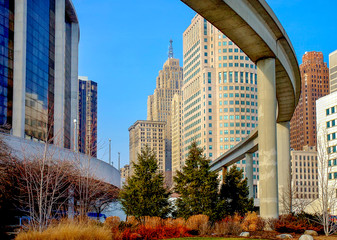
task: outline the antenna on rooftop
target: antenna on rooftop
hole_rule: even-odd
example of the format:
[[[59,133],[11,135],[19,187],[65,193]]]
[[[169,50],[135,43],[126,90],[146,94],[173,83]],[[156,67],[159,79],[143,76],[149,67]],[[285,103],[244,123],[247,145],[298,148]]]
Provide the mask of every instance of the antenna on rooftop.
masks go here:
[[[172,44],[173,42],[171,38],[170,43],[168,56],[169,58],[173,58],[174,57],[173,52],[173,48]]]

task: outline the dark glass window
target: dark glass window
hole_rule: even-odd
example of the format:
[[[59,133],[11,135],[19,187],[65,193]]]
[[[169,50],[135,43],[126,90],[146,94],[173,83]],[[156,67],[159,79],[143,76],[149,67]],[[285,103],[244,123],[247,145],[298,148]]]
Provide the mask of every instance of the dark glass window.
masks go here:
[[[9,130],[12,124],[12,112],[13,90],[13,65],[14,51],[13,53],[14,45],[14,1],[10,0],[2,0],[0,3],[0,68],[0,127]]]

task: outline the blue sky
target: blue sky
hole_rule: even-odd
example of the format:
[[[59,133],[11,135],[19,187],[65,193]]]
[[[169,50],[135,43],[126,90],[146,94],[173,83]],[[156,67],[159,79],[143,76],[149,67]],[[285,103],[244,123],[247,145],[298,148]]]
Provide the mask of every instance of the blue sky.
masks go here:
[[[129,139],[128,128],[137,120],[146,119],[147,107],[147,96],[153,93],[158,72],[167,58],[169,41],[172,37],[175,57],[180,59],[182,64],[182,34],[189,24],[195,13],[179,0],[150,0],[146,1],[134,0],[129,1],[111,0],[73,0],[80,21],[79,76],[87,76],[98,83],[98,157],[108,162],[108,138],[112,139],[112,160],[117,167],[117,153],[121,152],[121,167],[129,163]],[[329,53],[337,49],[337,25],[335,14],[337,7],[337,1],[333,0],[316,1],[312,0],[266,0],[276,14],[291,39],[300,64],[303,53],[307,51],[322,51],[327,63]]]

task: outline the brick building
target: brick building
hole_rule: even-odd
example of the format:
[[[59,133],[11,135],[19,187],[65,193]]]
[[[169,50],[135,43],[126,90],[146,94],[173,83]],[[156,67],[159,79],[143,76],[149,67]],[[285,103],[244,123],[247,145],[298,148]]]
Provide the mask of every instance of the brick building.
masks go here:
[[[290,128],[291,148],[298,150],[302,150],[304,145],[312,146],[316,146],[316,100],[323,96],[329,94],[329,70],[326,63],[324,61],[322,52],[314,52],[307,52],[303,55],[300,67],[302,83],[302,93],[300,99],[290,123]]]

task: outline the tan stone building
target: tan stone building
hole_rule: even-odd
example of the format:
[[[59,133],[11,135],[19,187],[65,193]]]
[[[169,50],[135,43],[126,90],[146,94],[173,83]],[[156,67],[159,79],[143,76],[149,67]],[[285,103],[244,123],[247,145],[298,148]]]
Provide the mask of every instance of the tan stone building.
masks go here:
[[[166,122],[164,133],[165,143],[165,171],[172,171],[172,149],[171,108],[172,100],[174,95],[176,94],[180,95],[181,93],[183,72],[179,64],[179,59],[174,59],[173,53],[172,40],[170,40],[170,45],[168,59],[164,64],[162,70],[160,70],[156,80],[156,87],[153,95],[148,96],[147,113],[147,120],[151,121],[155,121]]]
[[[123,185],[127,180],[130,175],[130,165],[125,165],[124,167],[120,169],[121,179],[121,185]]]
[[[252,61],[229,39],[198,14],[197,14],[183,34],[183,47],[184,73],[182,93],[182,160],[185,162],[190,144],[194,139],[203,148],[206,156],[213,160],[233,147],[249,134],[257,125],[257,82],[256,67]],[[255,186],[258,176],[258,162],[256,156],[254,159],[254,172]],[[238,162],[238,167],[245,168],[245,160]]]
[[[330,93],[337,91],[337,50],[329,54],[329,64],[330,82]]]
[[[134,174],[133,173],[133,164],[138,162],[137,156],[145,146],[146,144],[152,150],[153,150],[156,156],[158,164],[158,168],[160,172],[164,173],[165,168],[165,140],[164,135],[165,127],[166,123],[164,122],[153,121],[143,120],[137,120],[129,129],[129,155],[130,171],[130,175]]]
[[[315,147],[304,146],[302,150],[291,150],[292,182],[292,188],[293,186],[292,192],[293,198],[300,199],[309,199],[313,200],[317,198],[319,193],[318,190],[318,171],[317,152]]]

